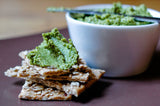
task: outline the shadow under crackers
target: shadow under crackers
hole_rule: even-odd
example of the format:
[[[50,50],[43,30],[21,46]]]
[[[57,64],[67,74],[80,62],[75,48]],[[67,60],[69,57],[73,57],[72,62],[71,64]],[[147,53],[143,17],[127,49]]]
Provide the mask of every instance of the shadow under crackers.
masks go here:
[[[23,79],[19,80],[15,82],[14,81],[14,85],[19,86],[23,86],[25,82],[25,81],[26,80]]]
[[[84,91],[81,95],[78,96],[80,97],[73,97],[73,101],[82,103],[86,103],[89,102],[94,99],[99,98],[104,96],[104,93],[102,92],[106,91],[107,88],[112,85],[112,83],[107,81],[108,80],[102,79],[100,80],[95,83],[90,87]]]

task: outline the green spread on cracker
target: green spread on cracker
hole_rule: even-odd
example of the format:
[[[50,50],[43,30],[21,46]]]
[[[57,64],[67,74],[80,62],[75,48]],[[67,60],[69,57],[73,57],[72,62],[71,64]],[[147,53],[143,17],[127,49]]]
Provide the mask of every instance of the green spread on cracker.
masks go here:
[[[66,39],[56,28],[51,31],[52,32],[42,33],[43,38],[43,42],[33,50],[28,53],[27,56],[30,61],[31,66],[32,65],[36,65],[42,67],[53,67],[58,69],[62,69],[65,70],[70,68],[75,64],[77,63],[79,56],[77,51],[71,40],[69,38],[69,43]]]

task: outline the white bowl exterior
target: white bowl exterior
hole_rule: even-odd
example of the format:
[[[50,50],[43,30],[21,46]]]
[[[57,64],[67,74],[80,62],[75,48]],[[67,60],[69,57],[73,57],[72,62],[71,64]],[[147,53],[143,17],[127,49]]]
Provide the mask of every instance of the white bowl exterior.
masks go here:
[[[80,57],[82,57],[88,64],[90,66],[94,68],[99,68],[107,70],[105,76],[114,77],[124,77],[138,74],[144,72],[147,67],[158,42],[159,32],[159,27],[158,23],[148,25],[138,26],[116,26],[98,25],[86,23],[75,20],[71,18],[69,14],[66,14],[66,18],[71,39],[79,52]],[[89,5],[93,8],[94,6],[99,7],[96,5]]]

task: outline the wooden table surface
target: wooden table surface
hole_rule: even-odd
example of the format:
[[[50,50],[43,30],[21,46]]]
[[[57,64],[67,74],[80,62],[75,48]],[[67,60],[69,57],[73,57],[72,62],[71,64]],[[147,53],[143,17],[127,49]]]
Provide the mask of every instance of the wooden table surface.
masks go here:
[[[35,33],[39,33],[47,31],[55,27],[60,28],[62,28],[67,27],[65,19],[65,14],[63,13],[48,13],[46,12],[46,8],[52,6],[57,6],[57,7],[61,6],[68,7],[73,7],[71,8],[78,6],[92,4],[112,3],[114,1],[110,0],[0,0],[0,39],[5,39],[24,36],[30,35]],[[138,5],[144,3],[149,8],[151,8],[160,11],[160,0],[117,0],[124,4]]]

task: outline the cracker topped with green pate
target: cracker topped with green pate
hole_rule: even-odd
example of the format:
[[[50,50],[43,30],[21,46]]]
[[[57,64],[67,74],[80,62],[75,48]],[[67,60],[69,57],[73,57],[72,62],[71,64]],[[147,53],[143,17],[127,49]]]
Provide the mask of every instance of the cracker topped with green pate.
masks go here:
[[[101,78],[101,77],[105,72],[104,70],[96,69],[92,69],[88,67],[84,61],[80,58],[79,57],[78,52],[70,39],[69,38],[69,43],[63,36],[56,28],[50,32],[44,33],[42,34],[43,38],[43,42],[33,50],[28,50],[20,52],[19,55],[22,59],[22,63],[21,66],[17,66],[13,68],[8,69],[5,73],[6,76],[10,77],[14,77],[21,78],[26,80],[18,97],[22,99],[35,100],[68,100],[72,99],[72,96],[78,97],[78,96],[95,82]]]

